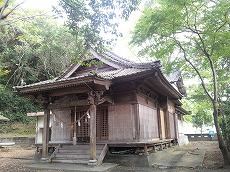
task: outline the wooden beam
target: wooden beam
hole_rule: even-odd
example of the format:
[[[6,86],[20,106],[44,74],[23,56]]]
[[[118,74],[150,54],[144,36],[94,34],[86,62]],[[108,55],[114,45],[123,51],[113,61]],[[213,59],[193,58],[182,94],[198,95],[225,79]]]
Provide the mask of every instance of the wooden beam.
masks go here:
[[[162,139],[163,138],[162,135],[163,135],[162,132],[161,117],[160,112],[160,106],[157,102],[157,114],[158,124],[158,128],[159,138]]]
[[[133,107],[133,114],[134,120],[135,134],[135,140],[140,140],[140,124],[139,109],[139,104],[138,105],[137,103],[132,105]]]
[[[90,104],[90,160],[96,160],[96,107],[94,99],[95,97],[94,93],[91,91],[89,94],[88,100]]]
[[[47,159],[48,157],[48,150],[49,134],[49,128],[50,114],[50,110],[48,108],[48,104],[46,101],[43,105],[44,115],[43,133],[42,134],[42,157],[43,159]]]
[[[109,90],[110,86],[112,85],[112,81],[108,80],[104,80],[97,78],[98,79],[94,79],[94,83],[99,85],[103,85],[105,88],[105,90]]]
[[[75,94],[88,92],[89,90],[90,89],[84,86],[80,86],[80,87],[71,88],[63,89],[63,88],[59,90],[50,92],[49,95],[49,96],[53,97],[51,96],[62,96],[70,94]]]
[[[74,127],[74,130],[73,143],[75,145],[77,144],[77,140],[76,131],[77,133],[76,129],[76,125],[77,119],[76,114],[77,116],[76,111],[76,107],[75,105],[74,114],[74,125],[73,123]]]
[[[56,102],[52,104],[49,105],[49,109],[57,109],[62,108],[69,107],[73,106],[71,107],[78,106],[84,106],[89,105],[88,102],[88,100],[86,99],[84,100],[78,100],[64,101]]]

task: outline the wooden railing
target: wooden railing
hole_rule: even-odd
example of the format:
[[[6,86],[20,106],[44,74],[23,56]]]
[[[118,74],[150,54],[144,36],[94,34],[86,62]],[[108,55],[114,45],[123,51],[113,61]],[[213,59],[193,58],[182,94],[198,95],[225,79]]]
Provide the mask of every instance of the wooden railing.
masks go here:
[[[49,162],[52,162],[52,159],[58,151],[61,146],[61,144],[57,145],[59,146],[56,146],[54,151],[49,158]]]

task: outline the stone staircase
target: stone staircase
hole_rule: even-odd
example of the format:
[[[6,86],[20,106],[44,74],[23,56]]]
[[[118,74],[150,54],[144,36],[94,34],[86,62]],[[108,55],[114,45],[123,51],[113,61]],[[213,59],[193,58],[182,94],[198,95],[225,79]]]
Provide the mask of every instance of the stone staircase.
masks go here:
[[[74,145],[68,144],[64,144],[62,145],[58,145],[53,153],[50,157],[49,160],[50,162],[69,163],[84,164],[88,164],[88,163],[90,159],[90,145],[88,144],[80,144]],[[96,154],[97,164],[101,164],[106,154],[108,149],[107,144],[97,144],[96,147]]]

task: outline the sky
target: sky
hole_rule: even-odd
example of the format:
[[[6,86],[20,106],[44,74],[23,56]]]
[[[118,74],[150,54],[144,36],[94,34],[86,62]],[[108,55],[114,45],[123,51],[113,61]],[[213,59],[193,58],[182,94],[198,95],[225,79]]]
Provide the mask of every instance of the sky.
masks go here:
[[[19,3],[22,2],[24,3],[21,6],[24,8],[30,8],[43,10],[48,11],[52,11],[52,6],[58,5],[57,4],[57,0],[17,0],[15,1]]]

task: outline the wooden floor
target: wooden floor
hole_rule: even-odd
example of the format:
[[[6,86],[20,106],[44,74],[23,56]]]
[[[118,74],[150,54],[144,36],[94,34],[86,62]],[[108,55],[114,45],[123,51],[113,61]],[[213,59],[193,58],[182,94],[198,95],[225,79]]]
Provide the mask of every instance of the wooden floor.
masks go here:
[[[141,147],[147,145],[152,145],[166,144],[170,143],[175,144],[175,140],[173,139],[163,139],[161,140],[151,140],[135,141],[119,141],[103,140],[97,141],[97,144],[108,144],[109,147]],[[61,144],[63,145],[68,144],[73,144],[72,140],[67,142],[49,142],[49,147],[55,146]],[[36,144],[36,146],[42,146],[42,144]],[[81,144],[90,144],[88,143],[78,143]]]
[[[174,141],[176,140],[172,139],[164,139],[162,140],[153,140],[137,141],[126,141],[128,142],[120,141],[111,141],[107,140],[103,141],[97,141],[97,144],[102,144],[107,143],[109,147],[141,147],[154,145],[169,144],[175,144]]]
[[[174,139],[165,139],[159,140],[155,139],[157,140],[152,140],[134,141],[117,141],[103,140],[97,141],[97,145],[103,144],[103,145],[107,144],[109,148],[117,148],[121,147],[126,148],[124,147],[131,148],[142,148],[146,150],[150,148],[153,150],[160,149],[158,150],[163,150],[164,148],[169,147],[176,144],[176,140]],[[69,142],[59,142],[61,143],[55,142],[50,142],[48,146],[48,147],[53,148],[54,148],[60,144],[63,145],[73,145],[73,142],[71,141],[67,141]],[[37,148],[38,149],[42,148],[42,144],[35,144],[35,145]],[[80,144],[84,144],[89,145],[89,143],[78,143]]]

